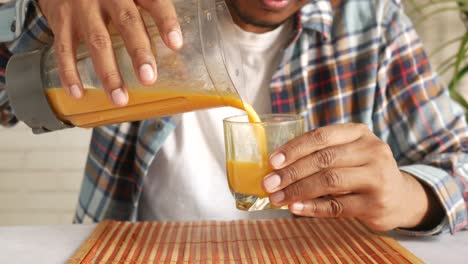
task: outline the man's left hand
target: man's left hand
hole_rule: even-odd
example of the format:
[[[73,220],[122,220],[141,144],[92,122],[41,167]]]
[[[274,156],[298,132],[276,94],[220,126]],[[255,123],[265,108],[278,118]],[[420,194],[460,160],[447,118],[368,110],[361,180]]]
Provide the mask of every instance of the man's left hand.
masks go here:
[[[373,229],[381,231],[389,230],[397,227],[408,228],[416,227],[421,224],[430,209],[428,193],[414,177],[399,170],[390,147],[376,136],[363,124],[349,124],[334,125],[318,128],[292,140],[275,151],[270,158],[271,166],[275,171],[265,177],[263,184],[264,189],[271,194],[270,201],[277,206],[289,205],[290,211],[297,215],[315,217],[356,217]]]

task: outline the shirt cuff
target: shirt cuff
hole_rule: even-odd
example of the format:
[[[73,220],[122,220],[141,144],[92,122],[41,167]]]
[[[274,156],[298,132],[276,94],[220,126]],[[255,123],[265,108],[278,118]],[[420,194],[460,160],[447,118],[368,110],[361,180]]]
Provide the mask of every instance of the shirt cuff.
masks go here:
[[[53,43],[54,36],[50,29],[46,19],[43,15],[38,5],[37,1],[30,1],[26,15],[23,28],[19,37],[14,40],[10,42],[5,43],[6,47],[8,48],[9,52],[13,54],[26,52],[36,50]]]
[[[23,29],[24,24],[28,6],[32,0],[18,0],[14,1],[10,1],[2,5],[0,9],[0,42],[5,42],[12,41],[18,37],[21,33]]]
[[[21,34],[11,42],[0,43],[0,121],[0,125],[7,126],[11,126],[17,123],[17,120],[8,102],[8,97],[4,89],[5,83],[5,71],[7,63],[11,55],[24,52],[35,50],[51,44],[53,41],[53,35],[48,26],[46,19],[42,14],[36,0],[32,1],[23,1],[29,3],[25,18],[24,25],[21,30]],[[8,16],[2,19],[12,18]]]
[[[401,166],[399,170],[409,173],[428,186],[436,196],[441,204],[445,212],[445,217],[436,227],[430,230],[419,230],[417,231],[405,229],[397,229],[396,231],[402,234],[414,236],[426,236],[435,235],[449,230],[453,234],[463,227],[461,226],[468,220],[465,202],[461,191],[455,179],[447,172],[439,168],[427,165],[418,165]]]

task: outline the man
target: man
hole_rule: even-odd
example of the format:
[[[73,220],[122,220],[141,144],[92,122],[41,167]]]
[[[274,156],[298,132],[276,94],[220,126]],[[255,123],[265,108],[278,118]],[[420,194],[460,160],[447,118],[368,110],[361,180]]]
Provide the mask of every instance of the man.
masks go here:
[[[446,230],[454,232],[467,226],[468,178],[468,130],[462,110],[452,102],[432,71],[415,32],[398,1],[254,0],[227,0],[228,5],[239,32],[238,36],[250,85],[240,91],[259,112],[297,113],[305,116],[309,132],[289,142],[274,152],[269,161],[275,171],[264,178],[263,186],[274,205],[289,205],[289,211],[295,215],[315,217],[356,217],[377,231],[397,228],[409,234],[430,235]],[[230,201],[223,164],[221,118],[233,114],[232,110],[215,109],[182,115],[180,123],[174,117],[95,128],[75,220],[80,223],[86,219],[97,221],[107,218],[126,220],[150,220],[223,219],[269,217],[288,217],[287,211],[264,212],[260,215],[235,211]],[[150,52],[150,44],[137,10],[137,5],[152,14],[167,45],[176,50],[184,44],[171,0],[154,1],[146,0],[129,1],[39,0],[44,19],[36,5],[30,14],[29,30],[17,40],[2,47],[1,69],[5,67],[9,55],[52,41],[45,19],[53,32],[62,84],[77,101],[84,93],[74,62],[74,51],[80,39],[87,44],[96,69],[111,100],[118,106],[126,105],[128,96],[115,63],[106,26],[111,20],[123,36],[141,83],[149,85],[157,81],[157,64]],[[14,123],[14,118],[3,93],[2,119],[6,125]]]

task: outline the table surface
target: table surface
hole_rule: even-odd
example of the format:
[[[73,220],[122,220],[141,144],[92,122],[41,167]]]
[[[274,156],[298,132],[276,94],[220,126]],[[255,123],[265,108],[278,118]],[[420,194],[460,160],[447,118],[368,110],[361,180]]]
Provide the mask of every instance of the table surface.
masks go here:
[[[59,263],[65,263],[94,230],[96,224],[89,224],[87,225],[34,226],[24,226],[0,227],[0,263],[46,263],[50,264]],[[431,237],[418,238],[414,237],[407,237],[396,234],[391,234],[393,237],[414,254],[427,263],[468,263],[468,231],[458,233],[454,236],[447,234]]]

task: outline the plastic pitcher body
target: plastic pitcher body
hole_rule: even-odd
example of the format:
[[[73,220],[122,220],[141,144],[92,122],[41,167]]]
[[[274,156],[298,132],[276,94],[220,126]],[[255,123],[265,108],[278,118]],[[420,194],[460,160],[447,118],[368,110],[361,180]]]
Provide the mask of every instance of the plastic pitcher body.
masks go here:
[[[143,13],[143,17],[148,31],[158,66],[158,79],[153,86],[142,86],[134,71],[132,61],[120,37],[116,33],[112,38],[114,51],[119,68],[129,94],[129,103],[123,107],[116,107],[108,100],[93,66],[92,61],[85,47],[80,47],[77,52],[77,66],[85,91],[83,98],[78,100],[69,96],[61,85],[53,48],[15,56],[10,60],[7,70],[7,91],[13,108],[19,119],[24,121],[38,133],[57,129],[57,125],[51,125],[52,120],[39,120],[46,118],[37,112],[45,111],[46,106],[39,103],[46,100],[47,106],[53,113],[58,122],[68,126],[91,127],[164,116],[201,109],[224,106],[243,107],[234,85],[243,83],[240,57],[233,48],[232,42],[227,46],[222,34],[229,34],[228,30],[234,30],[232,20],[224,1],[199,0],[197,1],[174,1],[184,40],[184,45],[179,51],[172,51],[164,44],[151,18]],[[43,98],[32,101],[31,93],[19,92],[22,88],[31,90],[31,85],[36,86],[35,96],[42,94]],[[25,77],[24,70],[17,72],[26,63],[31,65]],[[42,87],[38,87],[37,78]],[[37,104],[37,109],[30,109]]]

